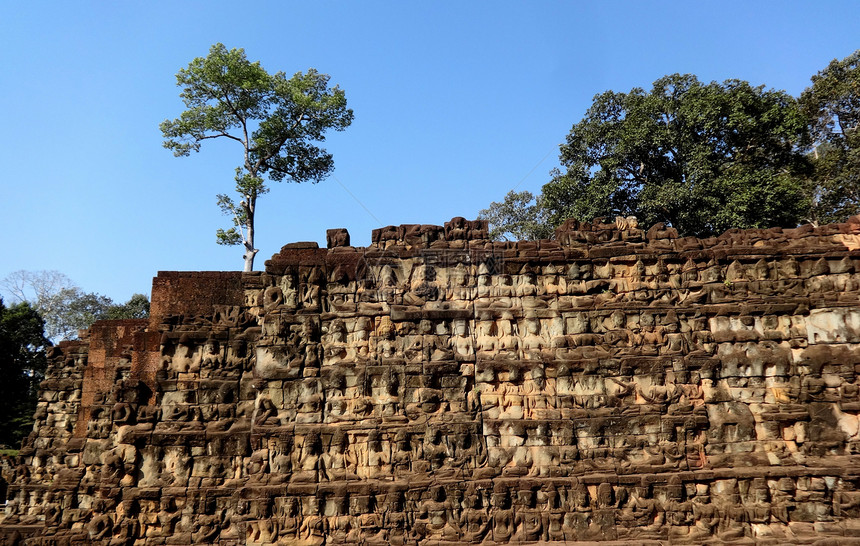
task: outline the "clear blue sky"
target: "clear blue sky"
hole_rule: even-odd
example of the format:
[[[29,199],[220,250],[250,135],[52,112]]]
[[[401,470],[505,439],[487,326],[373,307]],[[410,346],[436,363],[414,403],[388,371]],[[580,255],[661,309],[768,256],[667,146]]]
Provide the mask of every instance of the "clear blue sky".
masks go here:
[[[557,162],[558,146],[600,91],[646,87],[666,73],[693,73],[705,81],[739,78],[798,95],[831,59],[845,57],[860,47],[860,3],[849,2],[721,1],[689,2],[328,2],[5,2],[0,10],[0,79],[4,129],[0,131],[2,252],[0,278],[15,270],[59,269],[86,289],[124,301],[134,292],[148,293],[157,270],[241,270],[241,250],[215,245],[215,230],[228,224],[215,205],[215,194],[232,190],[232,175],[241,158],[236,143],[210,141],[191,158],[176,158],[162,147],[158,123],[182,112],[174,74],[217,42],[243,49],[268,70],[291,73],[315,67],[344,89],[356,119],[350,128],[327,139],[335,158],[335,176],[317,185],[277,184],[258,202],[258,268],[286,242],[314,240],[324,244],[326,228],[348,227],[355,245],[368,245],[372,228],[390,224],[444,222],[454,216],[472,217],[513,188],[538,191]],[[338,182],[361,201],[367,212]]]

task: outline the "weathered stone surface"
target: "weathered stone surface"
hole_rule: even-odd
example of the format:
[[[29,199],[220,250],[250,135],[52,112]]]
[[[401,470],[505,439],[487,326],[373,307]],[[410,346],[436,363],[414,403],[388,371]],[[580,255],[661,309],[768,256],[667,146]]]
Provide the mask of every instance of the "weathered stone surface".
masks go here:
[[[97,322],[83,339],[54,348],[33,428],[16,467],[5,471],[10,487],[0,534],[6,543],[47,544],[500,544],[511,543],[720,544],[724,543],[853,544],[860,542],[860,301],[860,217],[843,224],[793,229],[733,231],[710,239],[683,238],[661,224],[643,231],[632,218],[562,225],[551,241],[500,243],[487,240],[487,223],[456,218],[440,226],[404,225],[375,229],[370,248],[351,248],[346,230],[329,230],[326,250],[313,243],[288,244],[257,273],[162,272],[154,279],[150,320]]]

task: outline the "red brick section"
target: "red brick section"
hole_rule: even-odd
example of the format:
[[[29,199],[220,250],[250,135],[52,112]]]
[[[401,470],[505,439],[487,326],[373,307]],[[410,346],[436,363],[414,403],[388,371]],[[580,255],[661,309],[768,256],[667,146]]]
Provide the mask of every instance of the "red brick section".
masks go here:
[[[132,362],[147,350],[144,331],[148,323],[147,319],[131,319],[129,320],[105,320],[94,323],[88,331],[89,343],[88,363],[84,370],[84,379],[82,388],[81,401],[73,437],[82,438],[86,436],[87,426],[90,420],[90,409],[100,394],[110,392],[116,380],[116,369],[122,360],[128,360]],[[155,351],[159,350],[156,344]]]
[[[116,372],[117,363],[124,359],[130,360],[131,375],[145,383],[155,392],[155,374],[158,368],[160,335],[158,327],[166,315],[213,315],[215,304],[238,305],[242,304],[241,272],[160,272],[153,280],[150,319],[97,321],[89,330],[89,351],[88,364],[85,369],[81,403],[73,436],[85,437],[90,415],[90,409],[99,394],[110,392],[112,385],[117,381]]]
[[[156,328],[166,314],[177,315],[204,315],[213,313],[213,305],[241,305],[243,298],[241,284],[242,272],[190,272],[160,271],[153,281],[150,316],[150,325]]]

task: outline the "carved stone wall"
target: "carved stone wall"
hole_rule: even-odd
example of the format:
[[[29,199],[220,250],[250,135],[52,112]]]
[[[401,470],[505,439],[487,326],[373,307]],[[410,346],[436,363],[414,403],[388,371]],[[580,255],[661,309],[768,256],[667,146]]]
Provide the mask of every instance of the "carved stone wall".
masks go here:
[[[346,230],[329,230],[327,250],[312,243],[290,243],[255,273],[161,273],[154,279],[150,320],[97,322],[83,339],[54,348],[31,434],[16,468],[5,476],[11,485],[0,534],[8,544],[327,544],[410,545],[611,542],[615,544],[853,544],[860,541],[860,381],[860,216],[844,224],[783,230],[735,230],[711,239],[682,238],[660,224],[643,233],[632,219],[562,226],[551,241],[490,243],[485,223],[456,218],[442,226],[406,225],[375,230],[370,248],[351,248]]]

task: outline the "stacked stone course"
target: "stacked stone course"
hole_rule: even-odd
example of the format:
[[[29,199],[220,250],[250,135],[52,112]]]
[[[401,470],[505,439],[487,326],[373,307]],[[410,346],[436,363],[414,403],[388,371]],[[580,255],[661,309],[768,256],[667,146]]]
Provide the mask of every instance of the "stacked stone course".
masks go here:
[[[0,535],[6,544],[167,544],[408,545],[561,543],[658,544],[860,544],[860,301],[860,216],[841,224],[793,229],[735,230],[711,239],[682,238],[664,225],[641,231],[633,218],[561,225],[553,240],[505,243],[488,241],[486,222],[456,218],[442,226],[406,225],[375,229],[369,248],[351,248],[346,230],[329,230],[326,250],[313,243],[290,243],[268,261],[264,273],[162,272],[154,279],[150,320],[97,322],[80,341],[62,343],[52,351],[32,433],[23,446],[18,466],[5,474],[10,488]]]

